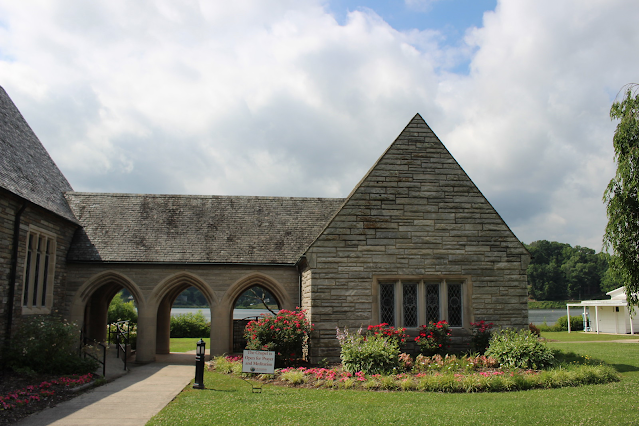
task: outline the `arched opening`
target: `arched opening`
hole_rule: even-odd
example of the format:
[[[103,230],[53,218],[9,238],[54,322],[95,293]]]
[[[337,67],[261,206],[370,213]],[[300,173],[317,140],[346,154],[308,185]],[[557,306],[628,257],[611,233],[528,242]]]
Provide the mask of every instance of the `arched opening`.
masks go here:
[[[246,341],[243,335],[245,327],[250,321],[257,318],[262,315],[275,315],[281,308],[281,304],[273,294],[267,289],[259,285],[253,285],[240,294],[233,303],[233,330],[232,341],[233,343],[232,352],[241,352],[246,346]]]
[[[84,310],[83,334],[87,339],[104,343],[107,339],[108,323],[118,319],[109,318],[109,306],[118,298],[124,303],[132,301],[137,308],[138,304],[132,292],[121,283],[116,281],[109,281],[104,284],[100,285],[89,297]],[[125,296],[126,300],[121,296]]]
[[[162,290],[159,296],[161,301],[158,304],[156,327],[156,354],[166,354],[170,353],[171,332],[171,319],[173,306],[179,299],[179,303],[182,307],[186,303],[191,303],[193,307],[187,309],[196,312],[200,309],[205,317],[210,323],[211,319],[211,307],[212,297],[207,290],[207,286],[200,280],[196,277],[189,274],[179,274],[167,280],[159,286]],[[208,338],[210,334],[210,330],[209,333],[198,337],[203,338]]]

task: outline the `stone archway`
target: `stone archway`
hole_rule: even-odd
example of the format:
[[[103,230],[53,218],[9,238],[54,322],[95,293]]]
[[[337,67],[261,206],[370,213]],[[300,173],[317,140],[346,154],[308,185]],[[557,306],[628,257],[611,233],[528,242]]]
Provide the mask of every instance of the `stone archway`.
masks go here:
[[[92,277],[80,288],[72,302],[71,311],[71,320],[76,322],[81,325],[84,336],[90,339],[101,342],[106,340],[107,317],[108,307],[114,296],[125,287],[131,293],[139,310],[144,303],[144,300],[139,289],[132,280],[120,273],[109,271],[98,274]]]
[[[264,289],[270,293],[276,300],[279,309],[294,309],[293,301],[281,284],[274,279],[264,274],[258,273],[254,273],[244,277],[232,285],[226,293],[221,303],[221,309],[217,310],[220,317],[220,323],[226,323],[227,336],[224,342],[219,342],[220,345],[226,344],[225,352],[233,351],[234,335],[234,325],[233,312],[237,301],[243,293],[253,287],[259,287]],[[212,337],[212,347],[213,345],[213,335]]]
[[[216,303],[214,294],[206,283],[194,274],[186,272],[180,272],[169,277],[162,281],[155,289],[151,299],[154,305],[157,305],[155,339],[155,354],[168,354],[170,351],[170,329],[171,309],[177,297],[185,290],[193,286],[202,293],[208,302],[211,314]]]
[[[233,302],[232,331],[232,352],[237,353],[242,352],[246,345],[246,340],[244,337],[244,330],[247,324],[252,320],[258,319],[262,315],[268,315],[277,313],[281,308],[281,304],[278,299],[260,285],[253,285],[246,290]],[[253,307],[250,310],[245,308],[249,306]]]

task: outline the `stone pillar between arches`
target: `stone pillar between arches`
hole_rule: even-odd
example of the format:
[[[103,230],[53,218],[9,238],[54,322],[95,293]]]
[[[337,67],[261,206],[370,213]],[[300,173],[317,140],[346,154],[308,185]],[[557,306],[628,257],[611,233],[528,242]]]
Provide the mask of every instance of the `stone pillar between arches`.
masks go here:
[[[156,330],[156,354],[166,354],[170,353],[170,329],[171,309],[173,301],[170,297],[165,297],[158,308]]]
[[[211,344],[210,351],[211,356],[213,356],[231,353],[232,348],[231,325],[230,317],[231,313],[229,306],[221,306],[217,306],[211,307],[211,325],[210,340]]]
[[[156,332],[157,328],[156,324],[157,318],[157,310],[152,307],[146,307],[138,310],[138,330],[136,356],[136,363],[149,363],[155,361],[156,345]]]

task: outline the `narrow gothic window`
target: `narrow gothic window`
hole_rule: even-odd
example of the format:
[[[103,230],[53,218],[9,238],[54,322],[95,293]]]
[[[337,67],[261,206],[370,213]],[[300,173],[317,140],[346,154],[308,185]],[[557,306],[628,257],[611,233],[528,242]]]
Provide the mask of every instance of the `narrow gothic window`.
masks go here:
[[[418,283],[403,283],[403,301],[404,327],[418,327],[418,316],[417,295],[417,291]]]
[[[448,283],[448,322],[450,326],[455,327],[462,327],[462,283]]]
[[[23,313],[27,314],[32,313],[47,313],[47,309],[51,309],[52,301],[53,280],[55,259],[55,238],[51,236],[35,230],[30,230],[27,239],[27,246],[25,264],[22,299]]]
[[[395,317],[395,283],[384,283],[380,285],[380,313],[381,323],[386,323],[389,325],[394,326],[395,324],[394,315]]]
[[[427,283],[425,287],[426,287],[426,322],[438,322],[440,317],[439,291],[440,283]]]

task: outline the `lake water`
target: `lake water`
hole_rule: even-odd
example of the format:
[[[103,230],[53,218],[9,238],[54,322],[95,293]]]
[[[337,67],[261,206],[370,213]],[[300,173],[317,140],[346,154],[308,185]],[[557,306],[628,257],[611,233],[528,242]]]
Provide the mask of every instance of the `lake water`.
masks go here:
[[[554,325],[559,317],[568,315],[565,308],[563,309],[543,309],[529,310],[529,321],[536,325],[541,325],[545,321],[547,325]],[[576,314],[578,317],[582,313],[571,308],[571,317]]]
[[[252,317],[271,313],[267,310],[257,309],[235,309],[233,312],[233,319],[242,319],[248,317]],[[199,309],[189,308],[171,308],[171,315],[174,316],[179,314],[192,313],[196,313],[200,310],[208,322],[211,320],[211,316],[210,309],[206,308]]]
[[[537,310],[529,310],[529,322],[539,325],[546,321],[547,325],[554,325],[558,318],[566,315],[566,309],[541,309]],[[241,319],[252,316],[257,316],[269,313],[267,310],[253,309],[235,309],[233,315],[234,319]],[[183,308],[172,308],[171,314],[173,316],[186,313],[195,313],[200,309],[207,320],[210,321],[210,310],[207,308],[203,309]],[[579,315],[580,311],[575,313]],[[571,309],[571,316],[573,314]]]

